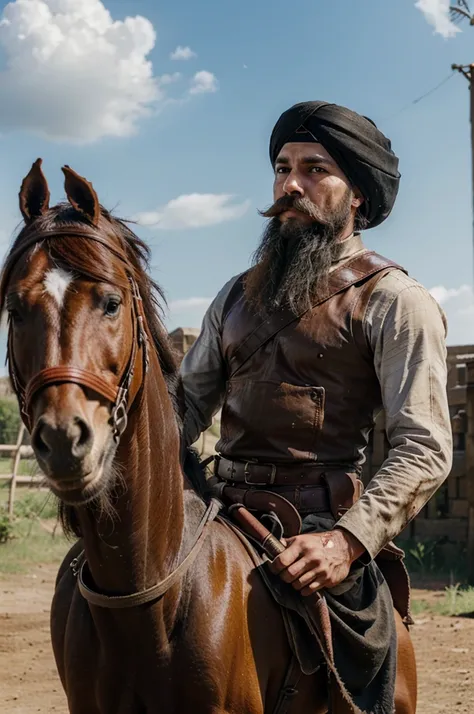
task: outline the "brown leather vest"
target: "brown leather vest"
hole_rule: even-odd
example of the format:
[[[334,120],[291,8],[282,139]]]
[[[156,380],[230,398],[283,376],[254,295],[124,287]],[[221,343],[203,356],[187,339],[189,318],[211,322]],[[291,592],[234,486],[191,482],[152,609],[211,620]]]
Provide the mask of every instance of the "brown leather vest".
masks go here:
[[[262,319],[254,315],[243,296],[243,275],[232,290],[226,309],[222,336],[223,352],[228,371],[228,384],[221,420],[221,437],[215,449],[228,459],[243,461],[252,460],[267,463],[316,462],[326,465],[349,465],[356,468],[362,462],[375,414],[382,406],[380,387],[374,368],[372,351],[364,336],[362,321],[369,298],[378,280],[390,270],[403,268],[373,252],[365,251],[348,260],[330,274],[328,289],[311,309],[288,324],[248,357],[234,375],[232,366],[240,347],[253,339],[257,346]]]

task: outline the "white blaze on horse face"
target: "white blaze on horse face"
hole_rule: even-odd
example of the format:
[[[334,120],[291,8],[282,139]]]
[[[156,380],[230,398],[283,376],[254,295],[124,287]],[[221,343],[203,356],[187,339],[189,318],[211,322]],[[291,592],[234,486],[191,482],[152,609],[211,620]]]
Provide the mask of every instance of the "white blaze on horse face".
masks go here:
[[[59,308],[61,309],[63,305],[66,292],[73,279],[72,275],[66,271],[60,268],[55,268],[46,273],[43,283],[45,290],[56,302]]]

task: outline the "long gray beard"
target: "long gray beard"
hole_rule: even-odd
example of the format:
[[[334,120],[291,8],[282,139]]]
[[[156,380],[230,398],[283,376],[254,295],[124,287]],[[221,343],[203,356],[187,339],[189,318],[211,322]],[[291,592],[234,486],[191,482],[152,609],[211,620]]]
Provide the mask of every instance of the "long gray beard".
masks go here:
[[[253,266],[247,276],[245,284],[245,294],[248,301],[259,314],[266,315],[282,307],[288,307],[296,314],[300,314],[311,307],[319,294],[326,289],[331,265],[340,253],[340,245],[337,240],[343,227],[339,222],[326,225],[316,222],[307,226],[293,219],[282,224],[277,216],[270,220],[265,230],[260,244],[253,258]]]

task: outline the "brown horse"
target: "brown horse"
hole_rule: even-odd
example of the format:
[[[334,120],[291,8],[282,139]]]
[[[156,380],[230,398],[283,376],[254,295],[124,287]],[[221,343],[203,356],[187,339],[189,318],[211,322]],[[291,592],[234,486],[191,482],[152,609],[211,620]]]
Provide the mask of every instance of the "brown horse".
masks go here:
[[[51,616],[52,642],[57,665],[71,714],[225,714],[316,714],[328,711],[325,672],[300,677],[297,694],[282,690],[292,659],[281,614],[258,574],[243,544],[206,503],[182,472],[179,422],[175,389],[176,365],[157,311],[160,291],[147,274],[147,247],[121,222],[101,207],[92,186],[68,167],[63,167],[68,202],[49,209],[49,190],[38,159],[23,182],[19,199],[25,224],[5,261],[0,292],[1,307],[9,312],[9,370],[36,456],[52,491],[60,498],[63,524],[79,538],[59,569]],[[415,666],[409,635],[398,617],[399,661],[396,714],[414,714],[416,698]]]

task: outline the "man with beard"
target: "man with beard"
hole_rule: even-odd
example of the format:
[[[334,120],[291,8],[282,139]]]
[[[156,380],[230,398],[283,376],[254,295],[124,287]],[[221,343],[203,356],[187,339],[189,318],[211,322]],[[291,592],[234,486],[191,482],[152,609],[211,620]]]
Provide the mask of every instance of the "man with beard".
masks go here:
[[[343,107],[323,102],[305,102],[292,107],[279,118],[270,139],[270,157],[274,172],[274,204],[261,215],[270,219],[250,270],[228,281],[205,314],[201,334],[182,362],[181,374],[187,408],[184,427],[186,444],[193,443],[222,405],[221,436],[216,448],[215,475],[236,488],[272,490],[292,502],[303,518],[302,534],[286,539],[286,551],[272,562],[272,570],[305,597],[322,588],[333,614],[334,657],[349,691],[364,711],[392,714],[396,649],[390,593],[375,561],[431,497],[450,472],[451,460],[451,431],[446,392],[445,319],[431,295],[399,266],[364,247],[359,231],[380,225],[392,211],[399,185],[398,161],[388,140],[371,121]],[[381,468],[361,492],[359,477],[375,414],[385,408],[387,437],[392,448]],[[348,643],[347,612],[358,613],[362,601],[374,603],[373,617],[365,610],[365,645],[372,648],[372,667],[358,667]]]

